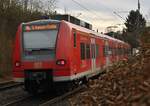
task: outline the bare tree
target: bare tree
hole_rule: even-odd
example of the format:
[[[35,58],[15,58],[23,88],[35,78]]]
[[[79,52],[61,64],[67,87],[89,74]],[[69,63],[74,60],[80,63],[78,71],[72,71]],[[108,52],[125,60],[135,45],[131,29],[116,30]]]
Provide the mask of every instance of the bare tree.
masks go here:
[[[45,7],[45,12],[50,15],[50,14],[54,14],[56,12],[54,11],[56,7],[56,0],[47,0],[46,5],[45,3],[46,9]]]
[[[39,19],[44,15],[49,15],[53,13],[54,13],[55,6],[56,0],[19,0],[0,0],[0,73],[1,73],[3,69],[3,72],[9,72],[9,74],[11,69],[12,63],[11,61],[12,57],[12,43],[14,39],[15,34],[18,26],[21,22],[25,22],[33,20]]]

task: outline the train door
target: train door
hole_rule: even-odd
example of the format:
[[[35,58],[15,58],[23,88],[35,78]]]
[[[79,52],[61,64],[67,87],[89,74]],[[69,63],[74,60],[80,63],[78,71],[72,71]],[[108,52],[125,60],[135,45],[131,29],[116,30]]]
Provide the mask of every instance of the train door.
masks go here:
[[[76,74],[79,69],[78,65],[79,66],[78,60],[79,58],[79,47],[77,46],[78,44],[77,40],[78,36],[77,37],[77,32],[74,28],[72,32],[73,40],[73,54],[72,52],[73,57],[72,55],[73,61],[73,68],[72,66],[73,70],[73,73]]]
[[[91,61],[92,71],[96,70],[96,48],[95,39],[93,38],[91,38],[91,53],[92,59],[91,57],[92,60]]]
[[[108,67],[110,63],[109,54],[109,45],[107,40],[105,41],[105,45],[106,49],[105,47],[106,53],[106,67]]]

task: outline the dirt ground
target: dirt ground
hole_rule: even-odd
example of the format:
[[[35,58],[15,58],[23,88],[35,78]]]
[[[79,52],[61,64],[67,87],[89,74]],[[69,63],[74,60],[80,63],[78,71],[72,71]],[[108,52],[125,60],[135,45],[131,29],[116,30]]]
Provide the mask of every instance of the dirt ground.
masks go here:
[[[8,74],[4,76],[3,75],[0,79],[0,82],[3,82],[12,80],[12,75],[8,75]]]

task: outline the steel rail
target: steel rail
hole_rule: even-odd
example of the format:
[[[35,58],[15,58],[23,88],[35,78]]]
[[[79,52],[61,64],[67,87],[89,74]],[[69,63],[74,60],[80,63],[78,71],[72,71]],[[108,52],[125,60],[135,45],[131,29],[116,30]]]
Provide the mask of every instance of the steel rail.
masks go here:
[[[23,85],[22,83],[17,83],[11,80],[12,81],[1,82],[0,85],[0,91],[6,90],[11,88],[16,87]]]
[[[20,98],[16,100],[15,100],[3,105],[4,106],[11,106],[24,100],[29,98],[31,96],[27,96]]]
[[[40,106],[50,106],[55,103],[59,102],[72,95],[78,92],[84,88],[85,88],[85,85],[83,85],[79,86],[78,88],[76,88],[73,90],[69,92],[65,93],[65,94],[50,100],[46,101],[46,102],[39,105]]]

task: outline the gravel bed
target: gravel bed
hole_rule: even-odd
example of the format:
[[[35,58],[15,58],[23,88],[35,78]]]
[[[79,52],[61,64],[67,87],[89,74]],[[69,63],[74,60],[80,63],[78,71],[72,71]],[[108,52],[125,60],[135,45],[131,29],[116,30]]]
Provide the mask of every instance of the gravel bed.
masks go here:
[[[70,106],[71,105],[69,101],[67,100],[69,99],[66,99],[57,103],[51,104],[51,106]]]
[[[28,94],[28,93],[24,91],[23,86],[19,87],[16,87],[3,91],[0,92],[0,106],[2,106],[13,101],[19,99],[17,98],[21,98],[29,95]]]

